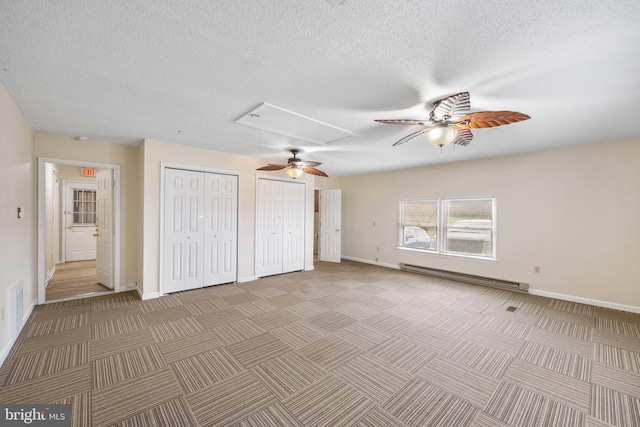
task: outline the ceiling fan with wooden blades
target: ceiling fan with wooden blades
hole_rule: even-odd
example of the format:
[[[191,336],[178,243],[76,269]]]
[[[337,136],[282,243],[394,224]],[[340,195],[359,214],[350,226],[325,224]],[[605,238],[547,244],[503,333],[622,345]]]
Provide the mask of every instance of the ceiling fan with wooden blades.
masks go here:
[[[263,171],[273,171],[287,169],[286,173],[289,177],[294,179],[300,177],[303,172],[318,176],[329,177],[326,173],[314,168],[322,163],[310,161],[305,161],[297,158],[297,154],[301,151],[298,149],[290,149],[289,151],[292,153],[293,157],[288,159],[288,164],[267,164],[269,165],[256,169]]]
[[[428,119],[424,120],[402,119],[374,120],[379,123],[419,126],[425,127],[404,137],[392,145],[396,146],[408,142],[424,134],[432,145],[441,147],[450,143],[466,146],[470,143],[473,137],[470,129],[497,127],[530,119],[529,115],[511,111],[486,111],[470,113],[470,97],[468,92],[462,92],[439,100],[434,103]]]

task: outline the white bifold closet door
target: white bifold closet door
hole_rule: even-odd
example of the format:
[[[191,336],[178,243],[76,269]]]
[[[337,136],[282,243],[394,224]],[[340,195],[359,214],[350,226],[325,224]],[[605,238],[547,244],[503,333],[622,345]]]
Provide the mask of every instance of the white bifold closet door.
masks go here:
[[[258,179],[257,216],[256,277],[261,277],[304,269],[305,217],[305,185],[301,183],[295,183],[263,179]]]
[[[168,293],[235,281],[237,276],[237,176],[173,169],[167,168],[165,172],[164,209],[164,292]]]

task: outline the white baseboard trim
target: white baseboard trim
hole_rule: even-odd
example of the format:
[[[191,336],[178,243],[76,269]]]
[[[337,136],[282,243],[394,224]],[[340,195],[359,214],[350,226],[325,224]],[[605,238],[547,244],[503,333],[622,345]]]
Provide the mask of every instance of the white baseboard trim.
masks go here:
[[[158,292],[152,292],[148,293],[145,293],[141,295],[141,299],[144,300],[146,300],[158,298],[161,296],[163,296]]]
[[[11,338],[7,344],[2,350],[0,353],[0,367],[4,362],[5,360],[12,348],[15,343],[17,336]]]
[[[34,300],[29,307],[23,317],[23,328],[24,326],[24,325],[30,316],[36,306],[37,300]]]
[[[242,283],[254,281],[258,279],[256,276],[246,276],[248,277],[243,277],[238,280],[238,283]]]
[[[7,344],[0,353],[0,367],[3,363],[10,352],[18,337],[20,333],[19,331],[15,336],[11,338]],[[34,308],[36,304],[36,300],[34,300],[29,307],[23,317],[21,331],[24,326],[32,313]]]
[[[380,262],[376,262],[376,261],[358,258],[355,257],[345,256],[344,255],[340,257],[343,259],[374,265],[375,265],[383,267],[390,268],[398,270],[400,269],[399,265]]]
[[[163,296],[158,292],[143,293],[139,286],[136,285],[135,288],[130,289],[132,290],[136,290],[142,301],[143,300],[147,300],[157,298],[161,296]]]
[[[313,265],[305,267],[305,271],[313,271],[315,269]]]
[[[533,289],[529,288],[529,294],[562,300],[578,303],[596,306],[606,308],[628,312],[640,314],[640,307],[621,304],[605,301],[592,299],[557,293]]]

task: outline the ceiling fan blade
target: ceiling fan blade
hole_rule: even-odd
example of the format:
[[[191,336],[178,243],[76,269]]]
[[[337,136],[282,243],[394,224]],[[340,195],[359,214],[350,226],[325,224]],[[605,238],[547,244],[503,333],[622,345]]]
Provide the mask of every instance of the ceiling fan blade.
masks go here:
[[[456,139],[452,142],[455,144],[459,145],[464,146],[468,145],[471,141],[473,137],[472,132],[468,129],[459,129],[458,131],[457,129],[457,134]]]
[[[293,163],[298,167],[315,167],[320,165],[322,163],[318,162],[308,161],[297,160],[296,162],[291,162]]]
[[[470,111],[470,97],[468,92],[462,92],[437,101],[434,103],[434,107],[431,114],[433,119],[438,120],[450,120],[457,121]]]
[[[487,128],[510,124],[530,119],[530,116],[522,113],[510,111],[487,111],[483,112],[476,112],[468,114],[460,119],[461,122],[468,121],[468,124],[455,124],[451,126],[456,129]]]
[[[315,167],[307,166],[305,167],[300,168],[306,173],[318,176],[327,177],[329,176],[326,173],[314,168]]]
[[[271,171],[280,170],[288,167],[291,165],[279,164],[267,164],[269,165],[256,169],[257,170],[267,171]]]
[[[387,120],[381,119],[377,119],[376,122],[387,124],[410,125],[412,125],[429,126],[434,124],[429,120],[424,120],[402,119],[391,119]]]
[[[416,138],[434,128],[432,127],[428,127],[408,135],[404,137],[392,145],[396,146],[410,141]]]

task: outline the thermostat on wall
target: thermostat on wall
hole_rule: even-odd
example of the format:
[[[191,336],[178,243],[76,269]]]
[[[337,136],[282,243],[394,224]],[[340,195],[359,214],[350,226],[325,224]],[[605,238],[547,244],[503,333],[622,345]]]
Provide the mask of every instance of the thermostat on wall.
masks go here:
[[[25,212],[23,208],[19,207],[17,209],[17,214],[18,218],[24,218],[25,214]]]

